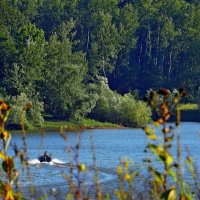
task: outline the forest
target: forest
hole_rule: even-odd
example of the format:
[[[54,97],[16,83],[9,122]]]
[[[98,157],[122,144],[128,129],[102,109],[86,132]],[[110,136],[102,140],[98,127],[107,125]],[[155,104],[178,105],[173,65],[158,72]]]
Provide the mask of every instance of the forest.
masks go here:
[[[200,96],[200,2],[196,0],[61,0],[0,0],[0,97],[14,106],[9,119],[11,124],[20,124],[20,109],[27,101],[33,108],[26,113],[25,126],[31,127],[42,123],[45,116],[57,120],[76,120],[86,117],[103,121],[117,123],[127,126],[142,126],[149,121],[151,114],[150,108],[142,100],[146,93],[152,89],[165,88],[174,91],[181,87],[189,91],[188,101],[197,103]]]

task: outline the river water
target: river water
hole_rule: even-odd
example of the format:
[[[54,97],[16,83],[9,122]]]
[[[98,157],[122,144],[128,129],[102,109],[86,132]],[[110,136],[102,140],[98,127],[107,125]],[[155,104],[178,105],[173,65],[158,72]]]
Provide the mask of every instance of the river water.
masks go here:
[[[94,172],[92,168],[94,161],[93,157],[95,157],[97,165],[99,169],[99,182],[104,185],[113,183],[117,180],[116,169],[120,159],[130,159],[132,169],[139,172],[143,176],[147,173],[146,166],[142,160],[152,155],[149,153],[145,153],[144,150],[148,142],[147,138],[143,130],[139,129],[95,129],[93,130],[86,130],[80,134],[80,139],[77,135],[77,133],[69,132],[65,133],[66,140],[61,137],[59,132],[46,132],[42,134],[38,133],[27,133],[26,136],[28,151],[28,159],[30,170],[30,177],[27,173],[26,169],[23,173],[19,160],[16,159],[16,166],[19,170],[20,174],[19,184],[20,190],[25,191],[26,196],[28,193],[29,185],[35,185],[35,189],[39,191],[39,196],[48,193],[48,195],[52,195],[52,198],[60,199],[64,198],[63,191],[68,191],[68,185],[67,180],[64,179],[63,174],[69,174],[69,163],[73,163],[75,165],[78,163],[84,163],[88,170],[80,175],[79,180],[83,181],[86,187],[91,187],[94,179]],[[185,173],[188,180],[190,180],[187,169],[184,164],[184,160],[188,155],[192,156],[198,172],[200,169],[200,123],[185,122],[181,124],[181,143],[182,153],[183,173]],[[20,133],[12,133],[11,147],[9,149],[9,154],[14,155],[13,146],[16,144],[19,149],[23,147],[23,141]],[[52,158],[52,162],[48,163],[41,163],[37,160],[38,155],[42,155],[46,150]],[[172,153],[176,156],[176,138],[173,144]],[[162,142],[162,134],[159,135],[160,131],[158,131],[158,136]],[[80,147],[77,152],[76,146],[78,143]],[[158,168],[160,167],[159,163],[155,162]],[[174,130],[176,136],[177,130]],[[75,178],[74,182],[77,182],[76,177]],[[76,170],[73,174],[77,174]],[[60,197],[57,196],[59,192]]]

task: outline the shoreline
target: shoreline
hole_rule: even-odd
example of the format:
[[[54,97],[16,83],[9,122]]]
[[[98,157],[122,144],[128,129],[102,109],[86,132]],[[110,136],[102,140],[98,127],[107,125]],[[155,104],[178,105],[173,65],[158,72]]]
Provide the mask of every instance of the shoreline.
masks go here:
[[[80,132],[85,130],[102,129],[124,129],[129,128],[118,124],[114,124],[106,122],[101,122],[90,119],[84,119],[78,122],[60,121],[45,121],[41,127],[37,126],[32,129],[25,129],[25,132],[32,132],[39,131],[37,132],[54,131],[61,131],[59,132],[67,131]],[[13,131],[18,132],[19,132],[23,129],[13,129],[9,127],[7,130],[13,132]]]
[[[46,131],[66,131],[82,131],[88,129],[114,129],[123,128],[123,126],[116,124],[114,124],[106,122],[100,122],[95,120],[89,119],[83,119],[83,120],[75,122],[63,121],[45,121],[43,125],[44,126],[39,129],[42,129]]]
[[[81,132],[87,130],[92,130],[97,129],[101,130],[108,129],[114,129],[112,130],[119,129],[142,129],[142,127],[126,127],[118,124],[114,124],[105,122],[100,122],[94,121],[101,124],[102,125],[86,124],[77,123],[58,121],[46,121],[42,127],[36,127],[33,129],[25,129],[25,132],[28,133],[38,132],[39,133],[43,133],[46,131],[50,131],[65,132]],[[7,128],[7,131],[14,132],[20,132],[23,130],[21,129],[13,129]],[[182,119],[181,124],[184,123],[190,122],[195,123],[200,123],[199,121],[189,121],[185,120],[184,122]],[[169,123],[175,123],[175,121],[169,121]]]

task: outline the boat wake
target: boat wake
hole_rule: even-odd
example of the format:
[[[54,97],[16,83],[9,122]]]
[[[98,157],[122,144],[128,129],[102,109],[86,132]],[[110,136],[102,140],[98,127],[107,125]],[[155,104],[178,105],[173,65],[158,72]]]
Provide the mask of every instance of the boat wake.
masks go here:
[[[94,177],[96,177],[96,172],[94,166],[88,165],[87,166],[87,171],[83,173],[80,173],[79,172],[76,164],[70,163],[71,162],[66,162],[66,160],[62,160],[57,158],[53,158],[50,162],[40,162],[37,157],[29,160],[30,169],[32,177],[32,181],[33,181],[35,185],[40,186],[47,185],[45,184],[54,185],[54,183],[56,188],[58,185],[62,185],[65,180],[63,175],[68,175],[72,172],[69,171],[73,168],[73,179],[74,183],[78,184],[77,179],[77,174],[79,173],[79,182],[80,180],[85,187],[90,186],[94,184]],[[114,171],[110,169],[104,168],[99,168],[98,177],[98,181],[101,183],[107,183],[116,179],[117,179],[117,177]],[[23,185],[29,185],[30,183],[29,181],[25,181],[29,179],[28,178],[25,173],[22,178],[22,175],[21,178],[20,183],[23,187]]]
[[[30,165],[36,165],[40,163],[41,162],[37,159],[32,159],[34,160],[29,160],[28,163]]]
[[[68,163],[61,160],[57,158],[52,159],[50,162],[41,162],[37,159],[33,159],[28,161],[29,165],[34,165],[32,166],[37,165],[37,166],[43,164],[51,165],[60,166],[64,166],[68,165]]]

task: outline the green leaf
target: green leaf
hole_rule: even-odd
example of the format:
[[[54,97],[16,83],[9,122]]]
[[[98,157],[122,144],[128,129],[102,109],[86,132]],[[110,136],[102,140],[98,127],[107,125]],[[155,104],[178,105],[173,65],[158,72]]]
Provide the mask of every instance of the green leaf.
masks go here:
[[[164,176],[154,168],[150,166],[149,166],[148,170],[154,175],[156,182],[160,183],[158,184],[163,184],[164,180]]]
[[[177,176],[176,172],[171,169],[169,171],[168,169],[168,174],[173,178],[176,183],[177,181]]]
[[[149,149],[153,152],[155,152],[157,149],[157,145],[153,144],[148,144],[147,147]]]
[[[8,173],[9,177],[11,172],[14,168],[14,162],[13,158],[9,157],[7,157],[2,163],[2,167],[5,172]]]

